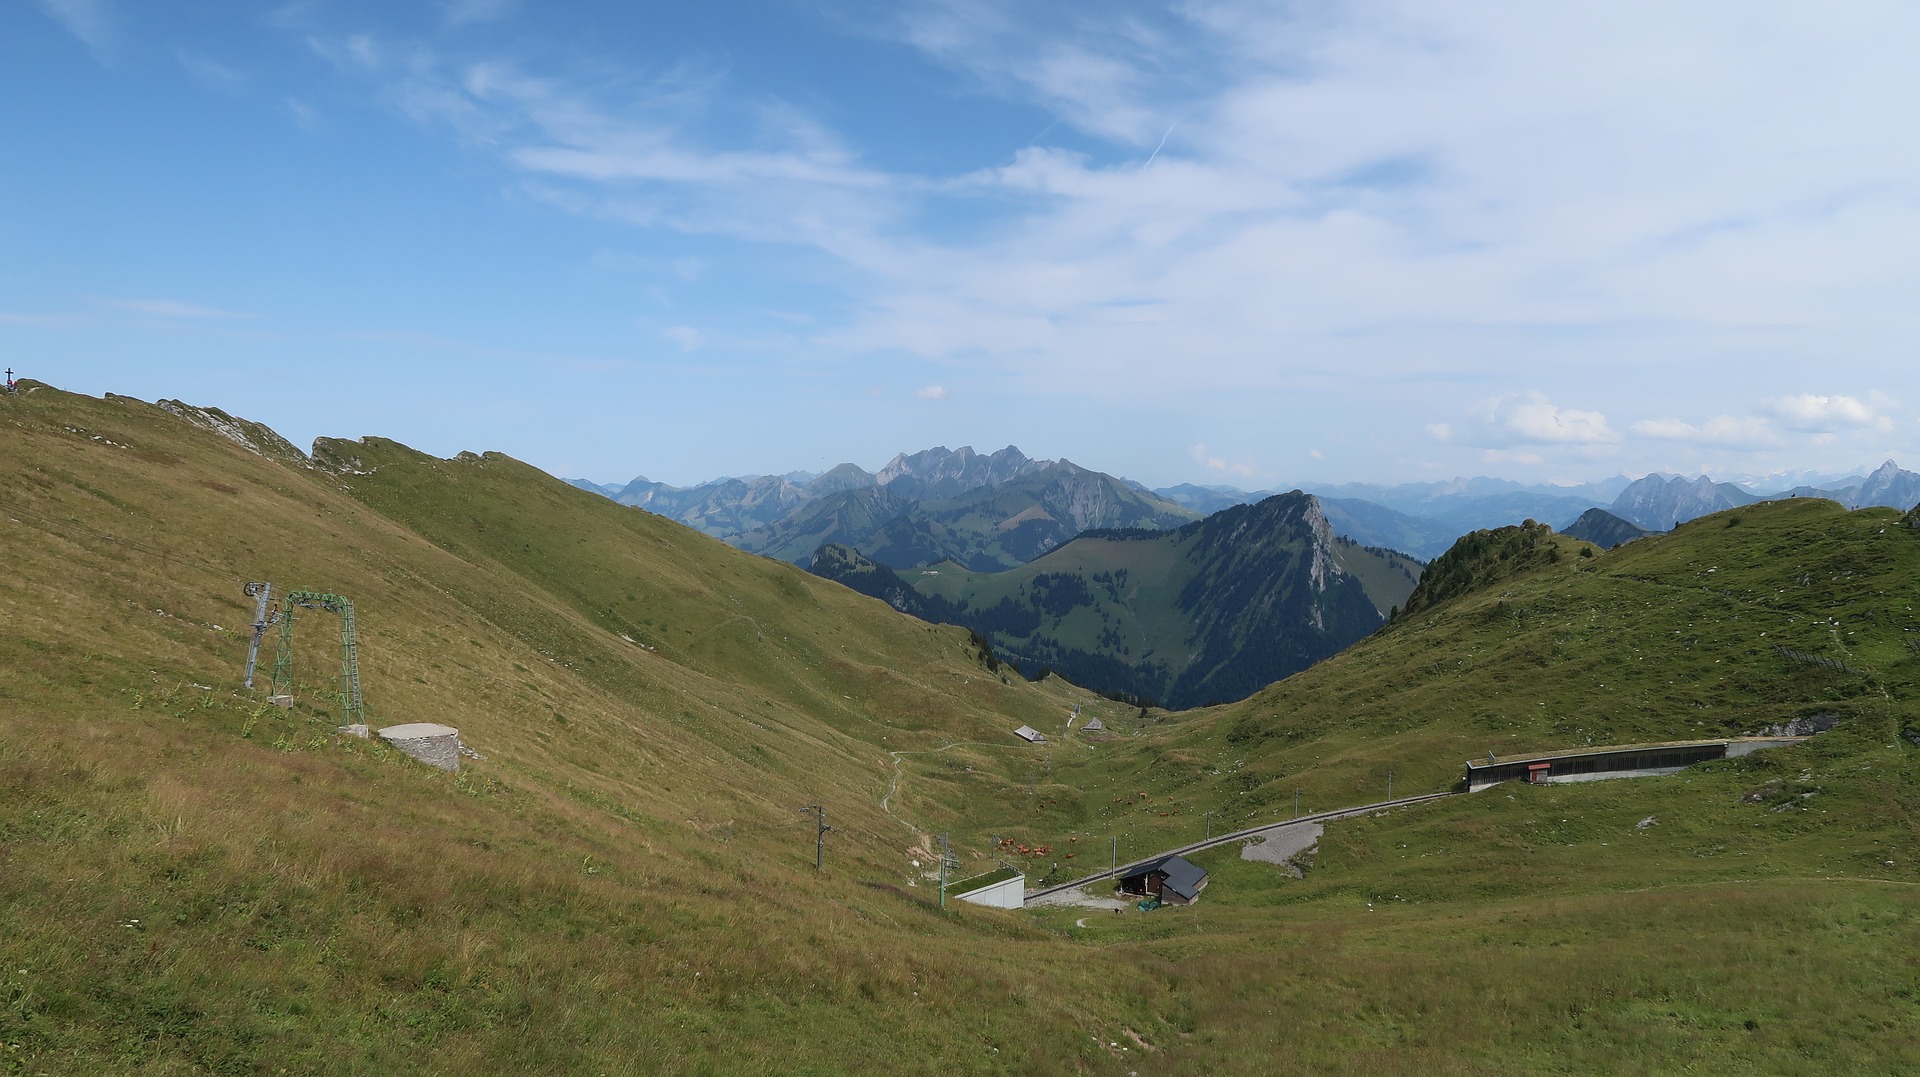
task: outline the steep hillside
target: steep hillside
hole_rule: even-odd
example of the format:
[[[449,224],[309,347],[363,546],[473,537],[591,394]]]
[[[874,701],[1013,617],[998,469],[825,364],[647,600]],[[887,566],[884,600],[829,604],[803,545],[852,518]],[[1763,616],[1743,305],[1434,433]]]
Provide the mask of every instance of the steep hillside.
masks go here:
[[[0,582],[0,988],[0,1042],[33,1071],[656,1072],[662,1069],[845,1072],[897,1068],[902,1057],[1073,1059],[1081,1015],[1153,1027],[1148,995],[1072,974],[1070,950],[1019,924],[995,921],[994,934],[1033,943],[1018,961],[966,957],[981,929],[920,901],[932,822],[952,817],[957,789],[929,783],[885,800],[900,752],[965,740],[1003,746],[1009,728],[1065,709],[1054,687],[993,676],[962,630],[928,626],[779,563],[736,552],[685,527],[574,489],[497,453],[439,461],[383,439],[321,442],[314,461],[213,410],[85,398],[31,384],[0,402],[0,526],[8,568]],[[402,760],[380,744],[334,735],[338,626],[327,613],[302,612],[295,654],[297,709],[282,712],[239,687],[253,579],[342,593],[355,601],[364,687],[371,724],[447,722],[482,756],[451,777]],[[1004,982],[1068,972],[1032,1003],[1007,1003]],[[810,802],[828,807],[827,871],[816,874]],[[963,862],[992,865],[972,838],[959,836]],[[1012,1014],[1021,1032],[1011,1039],[979,1031]],[[862,1009],[894,1013],[885,1023],[846,1019]],[[981,778],[997,768],[993,748],[981,748]],[[1058,1007],[1062,989],[1094,1007]]]
[[[1327,656],[1377,628],[1412,589],[1420,566],[1402,555],[1367,549],[1335,537],[1314,498],[1298,492],[1227,510],[1170,532],[1139,530],[1093,531],[1016,570],[975,573],[951,562],[893,575],[843,551],[824,551],[812,570],[923,616],[969,627],[990,638],[997,652],[1031,673],[1044,667],[1096,691],[1178,707],[1237,698]],[[902,580],[920,592],[920,602],[903,601],[896,588]]]

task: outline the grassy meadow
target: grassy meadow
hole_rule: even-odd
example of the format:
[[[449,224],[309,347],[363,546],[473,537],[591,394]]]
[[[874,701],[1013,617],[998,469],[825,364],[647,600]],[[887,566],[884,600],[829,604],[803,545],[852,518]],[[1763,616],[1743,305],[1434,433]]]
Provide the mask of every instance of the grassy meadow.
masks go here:
[[[381,439],[322,442],[312,460],[227,415],[32,387],[0,412],[0,1073],[1076,1073],[1895,1072],[1919,1066],[1914,756],[1920,536],[1893,513],[1806,501],[1753,506],[1605,553],[1534,533],[1513,574],[1403,617],[1347,652],[1234,706],[1178,713],[1123,707],[1052,678],[1032,685],[989,668],[962,630],[922,624],[842,588],[564,484],[497,453],[440,460]],[[1648,780],[1494,790],[1329,826],[1302,879],[1224,848],[1198,858],[1215,876],[1200,904],[1148,913],[1061,908],[1005,912],[935,902],[936,835],[949,832],[967,874],[994,867],[998,837],[1051,849],[1030,871],[1103,866],[1114,836],[1125,858],[1263,819],[1372,801],[1451,785],[1469,756],[1741,733],[1816,713],[1839,724],[1806,744]],[[240,688],[254,578],[354,599],[371,724],[446,722],[483,756],[450,776],[333,731],[338,625],[326,613],[300,613],[292,713]],[[1101,739],[1060,734],[1074,705],[1111,727]],[[827,867],[816,873],[811,802],[827,806]],[[1840,659],[1851,673],[1783,657],[1779,648]],[[1054,737],[1040,748],[1009,736],[1024,723]]]

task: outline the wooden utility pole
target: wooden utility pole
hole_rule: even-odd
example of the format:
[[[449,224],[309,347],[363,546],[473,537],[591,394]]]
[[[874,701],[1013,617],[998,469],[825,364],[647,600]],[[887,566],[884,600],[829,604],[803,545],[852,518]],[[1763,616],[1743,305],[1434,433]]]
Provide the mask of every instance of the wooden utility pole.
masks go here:
[[[835,829],[824,822],[824,806],[817,804],[812,804],[799,809],[803,813],[811,813],[815,815],[817,823],[816,844],[816,871],[821,870],[823,866],[824,850],[824,838],[826,833]]]
[[[947,874],[950,857],[951,859],[949,833],[943,833],[941,837],[942,843],[940,873],[940,881],[939,904],[943,910],[946,905]]]

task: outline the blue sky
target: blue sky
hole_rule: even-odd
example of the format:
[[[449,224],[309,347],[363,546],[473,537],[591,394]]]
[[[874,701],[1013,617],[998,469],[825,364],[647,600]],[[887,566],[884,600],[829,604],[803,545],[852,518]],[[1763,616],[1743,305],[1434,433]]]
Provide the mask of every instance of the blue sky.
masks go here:
[[[246,3],[217,0],[5,0],[0,18],[0,358],[19,372],[80,392],[185,398],[266,422],[296,441],[378,433],[440,455],[496,448],[564,476],[673,481],[861,463],[937,444],[1020,448],[1150,482],[1408,481],[1478,473],[1559,482],[1654,470],[1748,474],[1920,462],[1920,139],[1918,8],[1909,3],[1462,3],[1241,0],[1098,4],[931,0],[686,4],[436,0]]]

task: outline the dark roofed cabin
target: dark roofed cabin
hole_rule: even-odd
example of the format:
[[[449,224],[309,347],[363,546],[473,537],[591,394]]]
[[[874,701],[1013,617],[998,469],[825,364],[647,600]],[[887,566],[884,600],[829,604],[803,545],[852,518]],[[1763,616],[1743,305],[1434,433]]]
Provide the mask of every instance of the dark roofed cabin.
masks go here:
[[[1178,855],[1170,855],[1135,867],[1120,878],[1120,892],[1133,895],[1157,897],[1165,904],[1187,904],[1195,901],[1208,882],[1208,872]]]

